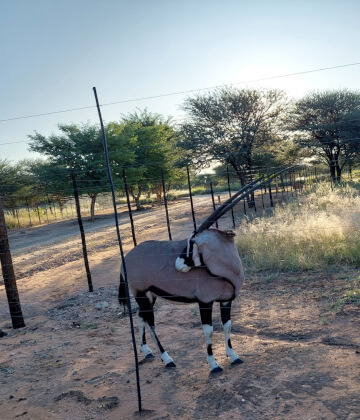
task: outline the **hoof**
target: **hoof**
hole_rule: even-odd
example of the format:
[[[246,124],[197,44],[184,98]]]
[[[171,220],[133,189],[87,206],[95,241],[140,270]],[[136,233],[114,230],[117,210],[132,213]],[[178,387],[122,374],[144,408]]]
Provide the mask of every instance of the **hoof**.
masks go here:
[[[176,365],[173,361],[168,363],[164,366],[167,367],[165,368],[176,367]]]
[[[231,361],[231,365],[236,365],[244,363],[242,362],[244,361],[239,358],[238,358],[236,359],[232,362]]]
[[[223,371],[223,369],[219,366],[216,367],[209,372],[211,373],[218,373]]]
[[[150,353],[146,355],[145,358],[146,360],[150,360],[154,359],[154,355],[151,353]]]

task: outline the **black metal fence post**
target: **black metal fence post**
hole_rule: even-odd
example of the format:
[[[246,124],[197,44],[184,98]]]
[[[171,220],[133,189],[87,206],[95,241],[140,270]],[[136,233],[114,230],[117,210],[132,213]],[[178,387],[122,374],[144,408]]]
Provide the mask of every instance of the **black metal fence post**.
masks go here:
[[[127,183],[126,171],[124,167],[123,168],[123,173],[122,171],[124,186],[127,202],[128,209],[131,227],[132,236],[133,240],[133,243],[136,248],[137,244],[134,225],[134,223],[132,213],[130,200]]]
[[[25,327],[25,324],[22,312],[15,276],[12,259],[9,246],[2,201],[2,197],[0,195],[0,257],[3,277],[12,323],[14,329]]]
[[[122,267],[124,275],[125,286],[127,298],[127,302],[129,313],[130,326],[132,339],[135,363],[136,379],[137,386],[138,404],[139,412],[143,411],[142,410],[142,406],[141,393],[140,383],[139,366],[135,335],[133,321],[132,311],[130,297],[130,293],[128,283],[126,266],[124,253],[120,233],[115,197],[114,184],[113,184],[109,160],[107,145],[105,130],[102,119],[100,107],[97,95],[96,89],[94,86],[93,90],[94,94],[99,117],[102,134],[104,151],[105,158],[107,170],[112,197],[113,206],[114,210],[114,215],[116,230],[122,263]]]
[[[230,178],[229,169],[227,166],[227,179],[228,189],[229,197],[233,196],[232,195],[231,193]],[[231,212],[233,225],[234,229],[236,227],[235,222],[234,214],[234,210],[232,207]]]
[[[194,231],[196,231],[196,223],[194,207],[193,202],[191,186],[190,177],[189,167],[187,165],[187,176],[188,182],[189,194],[191,206],[192,215],[193,221]]]
[[[77,218],[80,231],[84,261],[87,276],[89,291],[93,293],[93,287],[90,269],[88,261],[87,251],[86,244],[85,235],[82,220],[80,206],[79,198],[76,179],[73,169],[71,172],[70,172],[73,184],[74,196],[76,206],[77,214]]]
[[[269,194],[270,202],[271,207],[274,207],[272,192],[271,185],[271,181],[269,178],[268,185],[268,190]]]
[[[164,173],[163,169],[161,169],[162,186],[163,188],[164,201],[166,216],[167,228],[168,230],[169,240],[172,240],[172,238],[170,226],[170,221],[169,217],[167,200],[166,193],[166,187]]]
[[[210,190],[212,201],[213,210],[215,211],[216,209],[215,201],[214,197],[213,186],[212,182],[210,182]],[[216,228],[218,228],[218,223],[216,220]]]

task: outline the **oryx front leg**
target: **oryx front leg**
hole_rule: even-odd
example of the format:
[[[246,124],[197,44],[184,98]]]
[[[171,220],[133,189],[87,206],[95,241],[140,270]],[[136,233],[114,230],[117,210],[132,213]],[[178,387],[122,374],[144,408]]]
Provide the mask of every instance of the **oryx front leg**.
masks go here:
[[[225,337],[225,341],[226,353],[227,357],[230,357],[231,364],[239,364],[243,363],[243,362],[234,351],[232,347],[230,336],[231,330],[231,301],[227,302],[220,303],[221,316],[222,320]]]
[[[213,355],[212,346],[212,336],[213,332],[212,319],[212,307],[213,303],[208,303],[210,304],[199,303],[200,314],[207,348],[207,361],[210,366],[210,372],[220,372],[223,370],[218,364],[215,359]]]

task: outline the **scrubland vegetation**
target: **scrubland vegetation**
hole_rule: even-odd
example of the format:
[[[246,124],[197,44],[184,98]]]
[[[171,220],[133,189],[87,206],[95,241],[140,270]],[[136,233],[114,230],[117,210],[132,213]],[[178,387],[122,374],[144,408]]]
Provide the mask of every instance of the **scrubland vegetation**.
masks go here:
[[[278,205],[271,215],[257,218],[250,222],[246,220],[242,223],[238,230],[237,244],[241,255],[251,269],[260,270],[274,269],[287,271],[292,270],[301,270],[322,269],[330,266],[335,267],[347,265],[356,267],[360,266],[360,197],[357,189],[348,185],[333,188],[328,184],[320,184],[313,191],[293,201]]]
[[[268,271],[273,276],[274,272],[295,272],[318,271],[324,273],[336,273],[336,277],[341,281],[331,287],[331,280],[323,296],[328,299],[330,308],[336,311],[341,310],[346,303],[360,306],[360,276],[353,270],[360,266],[360,197],[358,189],[348,185],[334,188],[327,184],[320,184],[313,191],[293,201],[279,205],[274,210],[271,215],[257,218],[251,221],[245,220],[238,229],[237,244],[241,256],[249,273]],[[330,298],[329,293],[335,294]]]

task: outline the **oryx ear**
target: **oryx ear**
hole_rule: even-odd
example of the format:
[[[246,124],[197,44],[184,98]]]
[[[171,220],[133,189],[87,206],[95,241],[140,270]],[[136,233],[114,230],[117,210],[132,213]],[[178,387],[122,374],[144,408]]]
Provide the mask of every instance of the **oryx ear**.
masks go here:
[[[200,254],[198,248],[198,246],[194,240],[193,248],[193,252],[192,256],[193,262],[195,267],[198,267],[202,265],[201,260]]]

